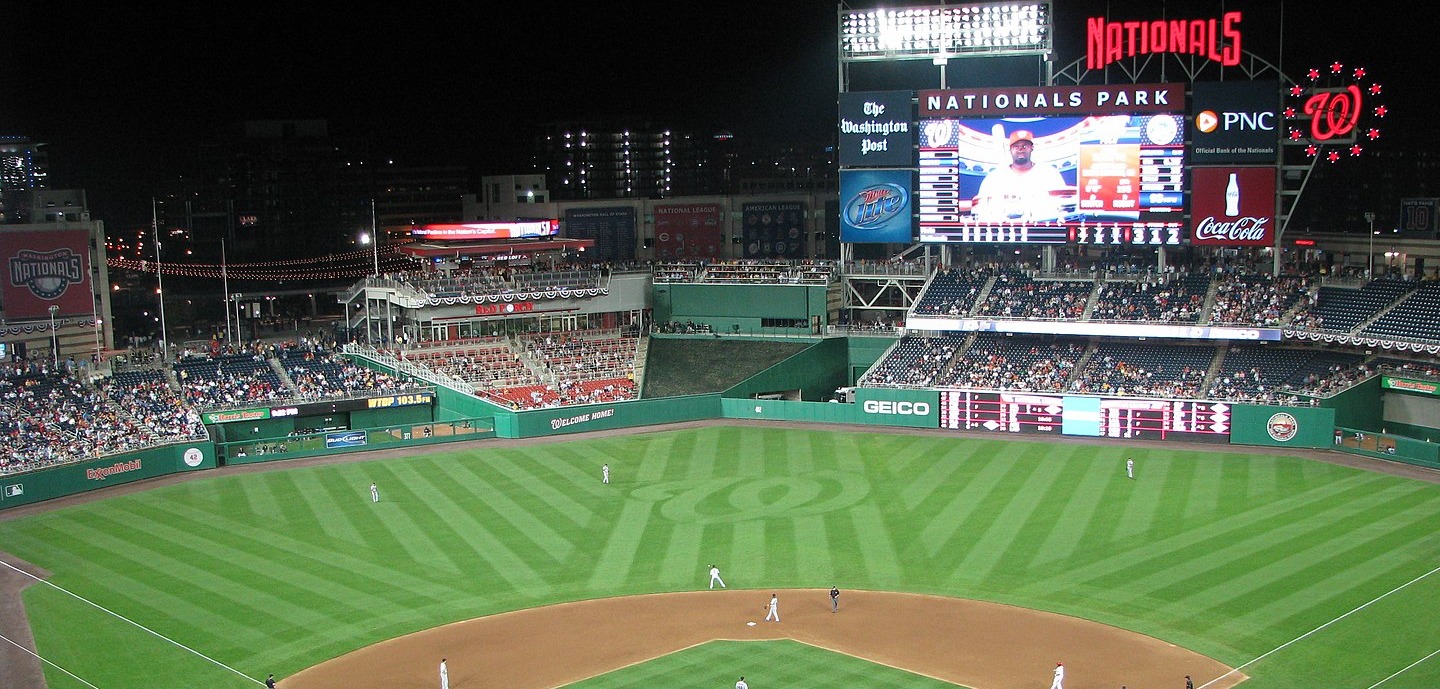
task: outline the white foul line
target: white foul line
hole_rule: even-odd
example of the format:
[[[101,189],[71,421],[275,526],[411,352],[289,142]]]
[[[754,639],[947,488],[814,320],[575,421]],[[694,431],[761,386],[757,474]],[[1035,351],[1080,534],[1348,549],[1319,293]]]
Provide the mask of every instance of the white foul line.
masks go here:
[[[252,678],[225,664],[134,621],[85,598],[0,560],[1,564],[40,583],[66,594],[130,624],[215,665],[231,672],[259,685],[263,684],[260,680]]]
[[[34,657],[43,663],[50,666],[81,683],[93,689],[99,689],[95,685],[75,675],[64,668],[38,655],[26,648],[21,644],[0,634],[0,640],[4,640],[24,652]]]
[[[1414,667],[1434,656],[1440,654],[1440,650],[1436,650],[1387,677],[1372,685],[1366,689],[1373,689]]]
[[[1440,567],[1437,567],[1343,614],[1253,659],[1201,685],[1198,689],[1204,689],[1212,684],[1241,670],[1321,630],[1381,600],[1398,591],[1439,571]]]

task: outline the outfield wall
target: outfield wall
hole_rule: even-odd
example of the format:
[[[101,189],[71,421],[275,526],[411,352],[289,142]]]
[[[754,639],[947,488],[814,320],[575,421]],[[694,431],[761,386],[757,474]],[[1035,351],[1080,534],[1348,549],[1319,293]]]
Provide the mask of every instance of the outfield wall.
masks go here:
[[[856,403],[820,402],[800,402],[781,400],[723,399],[724,418],[875,425],[923,428],[938,428],[939,392],[934,390],[909,390],[856,388]]]
[[[721,418],[721,397],[718,393],[701,395],[531,410],[516,412],[503,411],[495,415],[496,433],[501,438],[525,438],[652,425],[656,425]]]
[[[83,492],[94,489],[177,473],[210,469],[216,466],[215,446],[208,441],[164,446],[26,473],[0,477],[0,509],[6,509]]]

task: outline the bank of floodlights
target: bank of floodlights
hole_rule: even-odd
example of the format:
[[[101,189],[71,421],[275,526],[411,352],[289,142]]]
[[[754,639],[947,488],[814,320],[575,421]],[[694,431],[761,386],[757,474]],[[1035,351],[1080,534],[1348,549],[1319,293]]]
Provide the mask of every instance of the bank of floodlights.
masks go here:
[[[1053,44],[1051,2],[1034,3],[996,3],[840,11],[840,52],[842,61],[930,59],[956,57],[1049,54]]]

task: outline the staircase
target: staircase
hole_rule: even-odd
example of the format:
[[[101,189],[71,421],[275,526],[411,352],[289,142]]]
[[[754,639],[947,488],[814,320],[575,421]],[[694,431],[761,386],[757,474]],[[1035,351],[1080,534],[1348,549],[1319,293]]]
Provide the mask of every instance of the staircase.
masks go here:
[[[269,357],[266,360],[270,367],[276,374],[286,389],[292,391],[298,390],[293,380],[288,374],[281,363],[280,359],[276,357]]]
[[[1203,397],[1207,395],[1220,371],[1222,370],[1224,362],[1230,350],[1230,345],[1225,345],[1217,347],[1217,353],[1202,382],[1198,393]]]

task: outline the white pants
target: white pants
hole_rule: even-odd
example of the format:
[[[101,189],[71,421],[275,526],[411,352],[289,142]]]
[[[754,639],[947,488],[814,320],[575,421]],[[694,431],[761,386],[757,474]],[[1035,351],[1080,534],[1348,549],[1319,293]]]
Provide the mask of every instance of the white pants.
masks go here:
[[[712,575],[710,581],[710,587],[712,590],[717,583],[723,588],[726,587],[722,579],[718,575]]]
[[[769,610],[765,619],[767,622],[773,618],[774,621],[779,622],[780,618],[778,612],[778,607],[774,606],[770,606]]]

